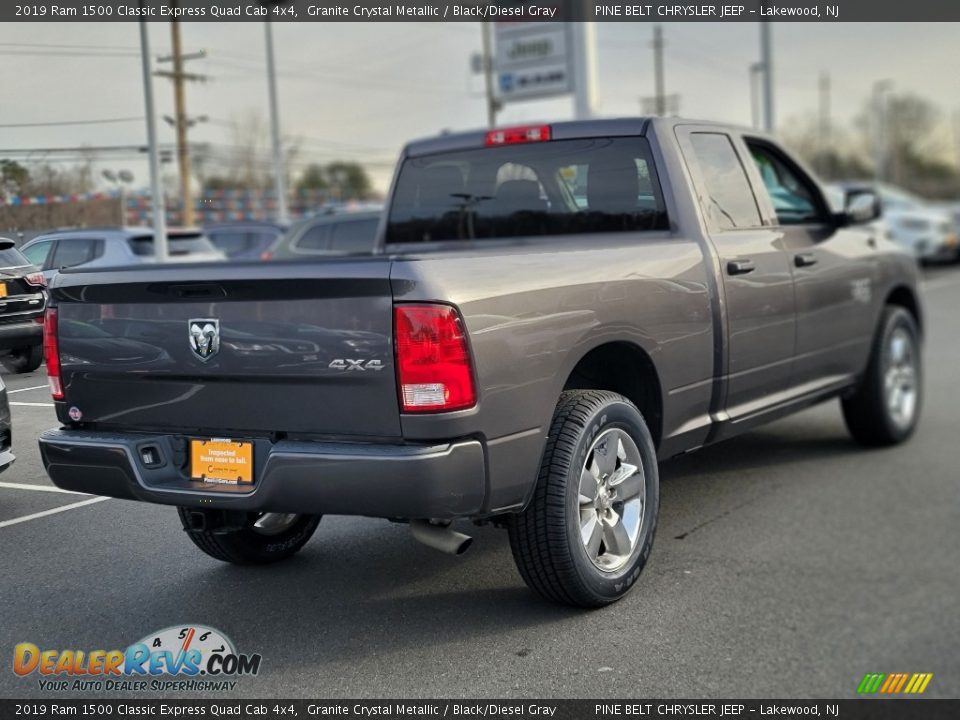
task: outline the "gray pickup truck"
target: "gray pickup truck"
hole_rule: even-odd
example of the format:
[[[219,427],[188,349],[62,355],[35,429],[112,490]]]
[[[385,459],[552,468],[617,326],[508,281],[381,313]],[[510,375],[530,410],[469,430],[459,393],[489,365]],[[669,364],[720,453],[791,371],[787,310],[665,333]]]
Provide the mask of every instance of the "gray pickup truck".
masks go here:
[[[462,518],[506,527],[519,572],[532,589],[551,600],[590,608],[622,598],[639,576],[651,550],[658,513],[658,463],[823,401],[839,397],[850,433],[863,446],[903,442],[914,431],[921,408],[921,315],[916,262],[876,232],[877,199],[868,192],[849,197],[844,211],[831,210],[816,179],[773,140],[753,131],[678,119],[627,119],[559,123],[445,135],[409,144],[402,153],[373,252],[295,263],[193,265],[62,272],[55,281],[45,331],[46,360],[60,426],[39,438],[43,461],[53,482],[63,489],[175,506],[190,540],[214,558],[235,563],[264,563],[290,557],[310,538],[323,514],[365,515],[409,522],[415,537],[434,547],[459,554],[471,540],[450,525]]]

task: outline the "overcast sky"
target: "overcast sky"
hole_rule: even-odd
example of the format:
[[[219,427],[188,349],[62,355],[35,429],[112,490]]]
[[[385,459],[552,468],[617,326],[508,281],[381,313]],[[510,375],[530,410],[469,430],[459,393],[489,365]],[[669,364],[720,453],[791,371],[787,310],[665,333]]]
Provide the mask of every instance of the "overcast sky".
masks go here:
[[[470,74],[470,55],[480,49],[480,25],[463,23],[293,23],[275,25],[283,135],[301,138],[300,161],[361,160],[369,162],[381,187],[388,181],[390,166],[404,140],[442,130],[478,127],[485,122],[482,78]],[[935,101],[948,116],[960,109],[960,45],[957,24],[775,23],[774,28],[777,119],[780,123],[816,112],[818,79],[823,70],[831,73],[833,117],[844,124],[861,110],[876,80],[890,79],[898,91],[909,90]],[[3,64],[0,125],[143,117],[138,27],[135,23],[10,24],[0,27],[0,54]],[[748,67],[759,58],[759,29],[755,23],[665,23],[667,92],[681,94],[681,115],[749,124],[751,118]],[[184,23],[184,51],[207,50],[209,58],[189,63],[188,70],[209,75],[211,82],[188,86],[188,113],[209,116],[211,121],[192,130],[191,140],[230,144],[234,140],[228,123],[256,111],[267,117],[263,32],[261,23]],[[600,114],[607,116],[639,115],[639,97],[653,94],[651,25],[639,23],[597,23]],[[1,129],[0,149],[139,144],[146,138],[143,120],[111,124]],[[570,100],[515,102],[499,116],[502,123],[570,118]],[[154,56],[170,51],[169,24],[150,24]],[[159,114],[172,113],[172,85],[160,77],[154,82]],[[112,165],[133,169],[140,184],[146,181],[145,163],[123,157]],[[173,130],[161,122],[161,141],[173,142]],[[115,56],[88,55],[88,45]]]

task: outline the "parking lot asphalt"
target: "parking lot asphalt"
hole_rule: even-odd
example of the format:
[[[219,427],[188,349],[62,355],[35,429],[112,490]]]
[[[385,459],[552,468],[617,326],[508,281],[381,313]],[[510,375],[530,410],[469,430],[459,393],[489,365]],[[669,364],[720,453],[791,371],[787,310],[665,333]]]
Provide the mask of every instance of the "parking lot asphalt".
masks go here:
[[[336,697],[852,697],[865,672],[932,672],[928,697],[960,697],[960,382],[960,269],[931,272],[924,286],[927,317],[926,404],[918,433],[905,447],[865,451],[849,440],[835,401],[732,440],[665,463],[661,470],[661,519],[651,561],[629,597],[603,610],[587,612],[547,604],[527,591],[514,567],[504,531],[463,526],[477,538],[470,553],[455,559],[417,544],[405,527],[375,520],[328,516],[301,554],[279,566],[240,568],[219,563],[199,552],[183,534],[174,509],[51,491],[39,459],[35,436],[56,423],[42,373],[4,377],[13,407],[15,464],[0,479],[0,697],[43,697],[35,676],[19,679],[10,670],[14,644],[29,641],[43,648],[122,649],[155,630],[188,622],[209,625],[227,633],[241,652],[262,654],[262,670],[222,696],[323,698]]]

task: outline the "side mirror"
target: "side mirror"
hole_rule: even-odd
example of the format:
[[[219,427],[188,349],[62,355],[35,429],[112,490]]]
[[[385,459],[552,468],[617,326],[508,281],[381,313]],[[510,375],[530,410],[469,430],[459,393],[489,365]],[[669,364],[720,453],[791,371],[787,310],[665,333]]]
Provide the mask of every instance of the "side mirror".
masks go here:
[[[881,205],[879,195],[872,190],[858,190],[847,193],[845,200],[845,209],[843,213],[844,224],[850,225],[870,223],[881,216]]]

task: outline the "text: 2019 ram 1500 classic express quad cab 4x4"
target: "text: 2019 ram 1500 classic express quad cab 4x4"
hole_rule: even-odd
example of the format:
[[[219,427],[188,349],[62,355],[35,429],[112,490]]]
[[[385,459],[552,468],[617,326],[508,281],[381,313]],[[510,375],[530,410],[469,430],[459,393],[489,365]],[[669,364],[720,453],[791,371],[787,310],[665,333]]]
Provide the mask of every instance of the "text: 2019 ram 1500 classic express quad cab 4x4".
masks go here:
[[[44,466],[63,489],[178,506],[184,528],[195,544],[214,558],[237,563],[264,563],[289,557],[309,539],[324,512],[408,520],[419,540],[455,553],[470,541],[447,526],[454,519],[490,520],[506,526],[519,571],[532,589],[552,600],[595,607],[621,598],[637,579],[651,549],[658,513],[658,460],[695,449],[823,400],[839,397],[853,438],[868,446],[899,443],[913,432],[921,408],[921,319],[916,263],[867,225],[877,213],[870,193],[850,198],[844,213],[832,213],[813,177],[774,141],[750,131],[671,118],[572,122],[446,135],[409,144],[401,156],[374,253],[295,263],[172,266],[61,273],[54,284],[46,328],[47,363],[61,428],[41,435]]]

